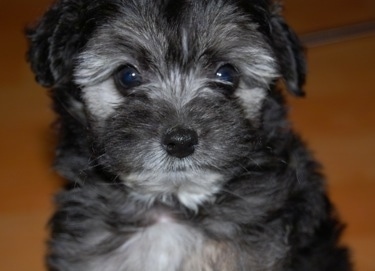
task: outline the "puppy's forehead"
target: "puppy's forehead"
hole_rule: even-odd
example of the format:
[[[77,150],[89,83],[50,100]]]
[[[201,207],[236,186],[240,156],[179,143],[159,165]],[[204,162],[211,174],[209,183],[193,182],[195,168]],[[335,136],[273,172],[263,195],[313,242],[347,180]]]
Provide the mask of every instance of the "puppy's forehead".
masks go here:
[[[229,58],[233,62],[254,57],[254,63],[267,62],[271,51],[258,30],[259,25],[252,20],[251,15],[244,12],[242,8],[228,1],[189,1],[185,0],[173,1],[124,1],[106,23],[98,27],[95,33],[89,41],[84,51],[79,57],[79,64],[77,76],[77,82],[84,85],[98,83],[113,73],[116,68],[124,64],[130,63],[139,67],[147,69],[169,70],[177,65],[181,68],[195,66],[198,62],[203,65],[207,62],[224,62]],[[261,57],[265,59],[256,59]]]

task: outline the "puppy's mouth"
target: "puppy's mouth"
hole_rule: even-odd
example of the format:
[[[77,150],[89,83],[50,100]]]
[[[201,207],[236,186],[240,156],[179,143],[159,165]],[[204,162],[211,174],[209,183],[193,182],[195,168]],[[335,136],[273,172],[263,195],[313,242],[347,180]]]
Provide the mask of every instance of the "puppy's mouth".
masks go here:
[[[220,189],[224,179],[222,175],[211,171],[201,170],[195,171],[186,169],[170,172],[147,171],[135,172],[135,173],[120,175],[120,179],[131,189],[133,195],[142,200],[150,202],[158,200],[168,203],[171,198],[177,198],[181,204],[190,209],[197,210],[200,205],[205,202],[214,200],[216,194]]]
[[[110,149],[115,144],[109,145],[109,149],[114,151],[108,152],[109,162],[115,162],[115,166],[111,169],[115,175],[119,176],[119,180],[135,195],[140,199],[151,202],[158,200],[166,201],[178,199],[181,204],[191,209],[196,209],[205,202],[215,200],[215,197],[232,172],[232,165],[237,158],[236,153],[242,153],[241,144],[233,143],[229,137],[222,139],[219,132],[208,134],[206,127],[196,125],[184,125],[178,124],[159,129],[155,132],[139,133],[134,136],[135,140],[126,142],[123,148]],[[128,139],[133,137],[120,137],[119,143],[123,138]]]

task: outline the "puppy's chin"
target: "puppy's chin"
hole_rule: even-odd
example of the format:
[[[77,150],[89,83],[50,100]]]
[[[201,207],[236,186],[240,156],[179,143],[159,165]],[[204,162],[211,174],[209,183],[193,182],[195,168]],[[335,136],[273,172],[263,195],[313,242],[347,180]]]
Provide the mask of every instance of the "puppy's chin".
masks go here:
[[[200,205],[204,203],[213,201],[222,186],[224,178],[221,174],[209,171],[202,172],[200,171],[163,172],[145,171],[143,172],[119,175],[122,182],[132,189],[132,195],[138,199],[152,204],[156,201],[161,201],[167,204],[173,203],[173,199],[177,199],[182,205],[192,210],[197,211]]]

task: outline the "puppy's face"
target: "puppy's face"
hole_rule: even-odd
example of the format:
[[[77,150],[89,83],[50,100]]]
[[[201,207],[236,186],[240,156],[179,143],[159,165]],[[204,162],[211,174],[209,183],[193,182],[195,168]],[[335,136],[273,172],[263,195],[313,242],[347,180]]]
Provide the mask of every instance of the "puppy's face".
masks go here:
[[[270,85],[279,75],[280,64],[275,54],[275,47],[262,29],[269,28],[269,22],[260,22],[250,10],[261,10],[260,6],[245,4],[239,5],[240,1],[120,1],[95,28],[75,55],[71,70],[73,83],[79,88],[81,98],[72,107],[88,126],[97,162],[114,175],[138,196],[147,199],[177,197],[182,204],[193,209],[203,202],[212,199],[226,181],[240,173],[249,163],[261,122],[262,106]],[[268,6],[262,1],[254,1],[258,5]]]

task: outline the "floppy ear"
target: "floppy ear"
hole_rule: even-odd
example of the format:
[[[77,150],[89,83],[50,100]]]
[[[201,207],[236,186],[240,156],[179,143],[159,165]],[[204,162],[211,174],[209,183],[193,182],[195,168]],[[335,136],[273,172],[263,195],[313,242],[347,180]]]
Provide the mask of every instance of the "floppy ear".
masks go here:
[[[289,91],[297,96],[304,96],[305,94],[303,87],[305,82],[306,70],[306,64],[304,50],[297,36],[293,31],[286,23],[283,18],[279,15],[279,11],[275,11],[271,18],[271,37],[273,41],[273,46],[278,59],[280,72],[282,76],[286,86]]]
[[[43,86],[48,87],[52,87],[56,79],[54,75],[52,70],[53,68],[51,64],[52,60],[50,56],[51,52],[51,48],[53,43],[54,37],[54,32],[56,32],[61,15],[58,5],[57,5],[50,8],[47,12],[35,26],[31,27],[26,30],[26,34],[29,41],[29,49],[27,53],[27,57],[32,69],[36,76],[36,81]]]
[[[35,26],[27,29],[26,33],[29,40],[29,50],[27,54],[28,60],[31,64],[31,67],[35,74],[37,82],[46,87],[53,87],[60,84],[71,82],[73,73],[75,57],[86,43],[99,21],[105,16],[107,11],[114,7],[104,1],[76,0],[58,0],[45,14]]]
[[[60,0],[55,3],[45,14],[41,19],[34,27],[27,30],[27,36],[29,39],[30,45],[28,53],[28,59],[35,74],[37,82],[46,87],[53,87],[61,83],[70,81],[72,77],[74,56],[77,53],[83,42],[82,37],[82,19],[83,1],[68,1]]]

